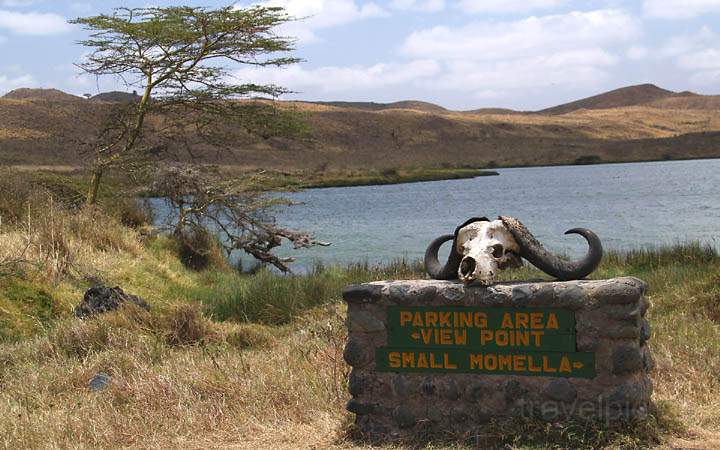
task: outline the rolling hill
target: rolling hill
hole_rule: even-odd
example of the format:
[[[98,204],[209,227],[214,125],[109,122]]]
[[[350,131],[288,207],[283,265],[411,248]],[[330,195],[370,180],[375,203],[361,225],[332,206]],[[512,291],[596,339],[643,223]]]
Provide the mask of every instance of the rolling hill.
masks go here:
[[[674,92],[660,88],[652,84],[641,84],[643,85],[630,86],[621,88],[590,97],[538,111],[540,114],[563,114],[582,109],[606,109],[623,107],[644,105],[680,95]]]
[[[229,151],[219,152],[210,147],[194,149],[207,163],[252,168],[287,170],[358,170],[401,168],[473,167],[560,164],[569,164],[585,161],[626,161],[720,157],[720,97],[671,92],[652,85],[640,85],[620,89],[537,112],[520,112],[496,108],[488,108],[465,112],[452,111],[426,102],[410,101],[383,104],[368,102],[279,102],[279,106],[304,112],[312,132],[310,138],[296,141],[279,138],[262,139],[256,138],[231,143]],[[0,98],[0,163],[12,165],[79,165],[83,161],[74,142],[90,133],[86,119],[109,105],[106,101],[127,101],[133,94],[111,93],[90,101],[56,91],[18,90]]]

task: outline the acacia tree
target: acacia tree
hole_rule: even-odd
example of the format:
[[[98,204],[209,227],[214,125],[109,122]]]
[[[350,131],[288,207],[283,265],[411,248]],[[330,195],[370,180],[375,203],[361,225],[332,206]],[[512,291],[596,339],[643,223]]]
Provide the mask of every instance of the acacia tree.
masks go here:
[[[91,33],[89,38],[78,43],[91,49],[91,53],[77,66],[93,76],[115,76],[142,94],[136,100],[116,107],[100,125],[93,153],[91,185],[87,197],[87,204],[95,204],[100,183],[106,171],[115,168],[131,169],[146,166],[148,160],[169,147],[168,141],[176,148],[183,137],[183,148],[192,149],[194,140],[202,139],[211,143],[229,142],[227,133],[235,129],[267,136],[294,125],[282,112],[263,102],[246,103],[231,101],[261,95],[275,97],[286,92],[284,88],[269,84],[232,84],[230,65],[281,66],[297,62],[297,58],[274,55],[293,50],[292,39],[277,35],[273,29],[291,19],[282,8],[257,6],[243,9],[230,6],[216,9],[184,7],[118,8],[112,14],[74,19],[71,23],[81,25]],[[216,127],[216,122],[222,122],[225,126]]]
[[[194,161],[199,144],[220,148],[251,134],[267,137],[280,134],[287,135],[303,130],[303,126],[290,111],[275,107],[272,101],[250,100],[259,96],[274,97],[289,91],[273,84],[233,83],[231,68],[238,65],[281,66],[296,62],[297,58],[279,55],[293,50],[292,39],[277,35],[273,29],[291,19],[281,8],[256,6],[243,9],[232,6],[217,8],[182,7],[118,8],[113,13],[72,20],[92,33],[89,38],[79,43],[93,50],[79,66],[87,73],[97,76],[114,76],[141,93],[136,99],[110,107],[98,123],[96,137],[92,143],[92,177],[87,199],[87,205],[95,204],[103,175],[109,170],[121,170],[123,174],[144,171],[153,173],[149,189],[169,200],[177,212],[173,229],[176,237],[190,236],[200,227],[209,227],[220,233],[229,251],[240,249],[287,272],[286,260],[271,253],[284,237],[298,248],[319,244],[307,234],[277,227],[267,210],[277,202],[258,196],[257,187],[212,176],[199,165],[167,163],[166,153],[186,149],[186,161]]]

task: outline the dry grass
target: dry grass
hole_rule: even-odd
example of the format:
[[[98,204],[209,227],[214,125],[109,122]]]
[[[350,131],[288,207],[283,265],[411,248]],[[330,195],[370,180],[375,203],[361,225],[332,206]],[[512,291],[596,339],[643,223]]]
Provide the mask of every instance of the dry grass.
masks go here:
[[[205,318],[197,306],[181,303],[161,305],[150,312],[131,307],[92,320],[64,319],[33,338],[0,346],[0,444],[10,448],[29,447],[248,448],[356,448],[364,445],[351,439],[351,415],[344,411],[348,368],[342,360],[345,309],[339,301],[295,312],[284,325],[218,322]],[[670,249],[609,255],[596,277],[632,274],[650,281],[651,319],[654,330],[652,345],[658,368],[654,374],[655,399],[660,405],[656,420],[626,430],[609,430],[570,426],[546,427],[531,422],[491,431],[518,448],[566,447],[595,447],[601,442],[613,448],[640,448],[657,439],[662,447],[710,448],[720,435],[720,384],[717,377],[720,366],[720,301],[720,258],[714,251],[693,244]],[[269,274],[243,278],[250,283],[242,295],[271,295],[269,289],[291,298],[297,282],[273,288]],[[359,265],[343,276],[327,278],[334,270],[324,270],[315,275],[318,284],[323,276],[338,291],[342,280],[356,281],[384,276]],[[113,381],[108,389],[93,393],[88,387],[89,380],[100,371],[111,375]],[[205,280],[217,288],[220,281],[230,281],[229,274],[219,272]],[[411,277],[417,274],[409,268],[394,274]],[[535,275],[526,269],[516,275]],[[239,278],[233,290],[242,290]],[[339,292],[327,294],[336,300]],[[448,447],[440,443],[429,448]]]
[[[241,326],[212,323],[187,310],[142,316],[138,311],[122,311],[94,320],[64,322],[49,334],[24,343],[5,346],[0,378],[3,388],[0,394],[0,443],[10,448],[42,447],[50,443],[57,447],[83,446],[108,448],[122,446],[151,447],[192,447],[237,445],[268,447],[297,445],[299,439],[331,443],[346,418],[342,410],[345,399],[345,380],[347,369],[342,362],[343,329],[339,309],[332,307],[290,327],[280,329],[259,327],[253,332],[265,334],[263,348],[235,347],[236,335],[243,332]],[[88,381],[99,371],[112,376],[112,385],[105,391],[95,393],[88,390]],[[187,318],[205,325],[188,333]],[[193,337],[182,342],[167,339],[167,335]]]

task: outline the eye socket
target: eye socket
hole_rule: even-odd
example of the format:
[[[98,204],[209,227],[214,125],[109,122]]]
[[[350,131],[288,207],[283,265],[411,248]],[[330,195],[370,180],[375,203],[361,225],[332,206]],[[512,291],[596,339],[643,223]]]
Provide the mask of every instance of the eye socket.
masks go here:
[[[491,247],[492,249],[492,256],[496,258],[499,258],[503,256],[505,252],[503,246],[500,244],[495,244]]]

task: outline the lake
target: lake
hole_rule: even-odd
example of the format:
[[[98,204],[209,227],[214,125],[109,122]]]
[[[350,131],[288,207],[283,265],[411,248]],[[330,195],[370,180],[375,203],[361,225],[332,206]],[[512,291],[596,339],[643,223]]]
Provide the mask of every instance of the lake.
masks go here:
[[[575,227],[586,227],[596,232],[607,249],[629,249],[696,240],[720,246],[720,160],[694,160],[642,163],[499,169],[500,176],[469,179],[377,186],[313,189],[282,196],[303,204],[277,210],[278,225],[309,231],[319,240],[331,242],[332,246],[297,250],[285,244],[277,254],[296,257],[293,270],[300,272],[319,260],[329,264],[343,264],[355,261],[380,263],[399,258],[421,259],[428,242],[440,235],[452,233],[457,225],[474,216],[496,218],[499,214],[519,218],[548,249],[574,256],[585,253],[585,241],[579,235],[565,236],[563,231]]]

